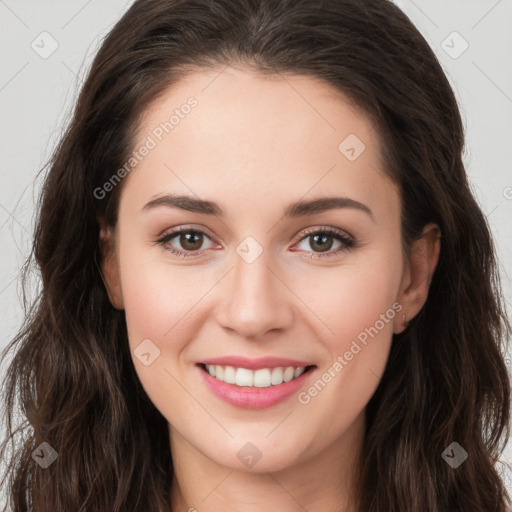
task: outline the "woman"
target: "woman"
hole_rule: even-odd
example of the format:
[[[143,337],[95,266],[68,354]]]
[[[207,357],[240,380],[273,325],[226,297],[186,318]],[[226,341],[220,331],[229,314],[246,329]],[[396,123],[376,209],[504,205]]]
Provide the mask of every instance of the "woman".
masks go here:
[[[508,435],[510,385],[501,347],[511,330],[504,313],[493,245],[487,223],[469,188],[461,156],[464,134],[456,99],[432,51],[405,15],[389,1],[137,0],[111,31],[95,58],[68,129],[52,159],[42,195],[32,254],[41,270],[43,291],[10,348],[16,350],[5,387],[9,432],[16,399],[20,401],[32,428],[12,457],[9,488],[13,511],[291,510],[382,511],[504,511],[509,500],[495,465]]]

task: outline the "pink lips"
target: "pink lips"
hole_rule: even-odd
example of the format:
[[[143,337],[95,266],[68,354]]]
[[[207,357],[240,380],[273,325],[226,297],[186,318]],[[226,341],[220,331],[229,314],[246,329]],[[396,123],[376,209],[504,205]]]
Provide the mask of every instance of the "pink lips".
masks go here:
[[[202,364],[240,367],[255,370],[263,368],[288,367],[306,367],[312,365],[307,362],[281,358],[267,357],[256,359],[250,359],[232,356],[234,357],[222,357],[209,359],[202,361],[196,365],[200,377],[209,389],[218,397],[229,404],[246,409],[263,409],[277,404],[299,391],[314,372],[315,367],[288,382],[263,388],[244,386],[239,386],[221,381],[212,376],[203,368]]]

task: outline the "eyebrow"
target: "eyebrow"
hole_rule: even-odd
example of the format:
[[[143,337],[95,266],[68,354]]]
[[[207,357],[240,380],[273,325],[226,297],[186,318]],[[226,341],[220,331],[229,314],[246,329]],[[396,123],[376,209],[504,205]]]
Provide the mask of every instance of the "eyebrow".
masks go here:
[[[362,203],[353,199],[346,197],[333,196],[310,200],[302,200],[291,204],[285,209],[284,218],[295,218],[312,215],[335,209],[346,208],[353,208],[367,213],[374,222],[375,220],[373,213],[369,207]],[[199,199],[187,195],[167,194],[150,201],[143,206],[142,211],[149,210],[161,206],[165,206],[202,214],[224,217],[225,213],[217,203],[211,201]]]

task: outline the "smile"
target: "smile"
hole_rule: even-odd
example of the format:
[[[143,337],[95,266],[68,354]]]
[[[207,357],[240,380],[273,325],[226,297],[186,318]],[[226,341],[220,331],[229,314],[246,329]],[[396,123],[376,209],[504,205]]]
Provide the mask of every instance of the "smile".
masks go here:
[[[316,366],[260,368],[254,370],[226,365],[208,365],[199,362],[196,367],[200,377],[210,391],[224,402],[236,407],[248,409],[261,409],[270,407],[286,400],[302,388],[315,372]]]
[[[205,370],[213,377],[228,384],[234,384],[240,387],[251,387],[266,388],[283,384],[301,376],[307,370],[311,369],[313,366],[305,367],[296,367],[290,366],[286,367],[264,368],[256,370],[251,370],[246,368],[218,365],[203,365]]]

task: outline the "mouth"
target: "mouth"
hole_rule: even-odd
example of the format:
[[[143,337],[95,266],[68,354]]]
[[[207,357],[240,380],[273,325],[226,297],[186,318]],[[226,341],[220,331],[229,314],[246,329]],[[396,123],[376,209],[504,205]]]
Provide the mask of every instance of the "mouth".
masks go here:
[[[201,363],[196,364],[205,372],[215,379],[222,382],[240,387],[251,388],[268,388],[281,385],[297,379],[317,367],[313,365],[298,367],[290,366],[284,367],[262,368],[255,370],[245,368],[226,365],[212,365]]]
[[[257,410],[271,407],[287,400],[297,393],[310,382],[317,368],[316,364],[302,367],[270,367],[251,370],[246,368],[220,365],[208,365],[204,363],[195,363],[200,379],[211,393],[225,403],[238,408]]]

